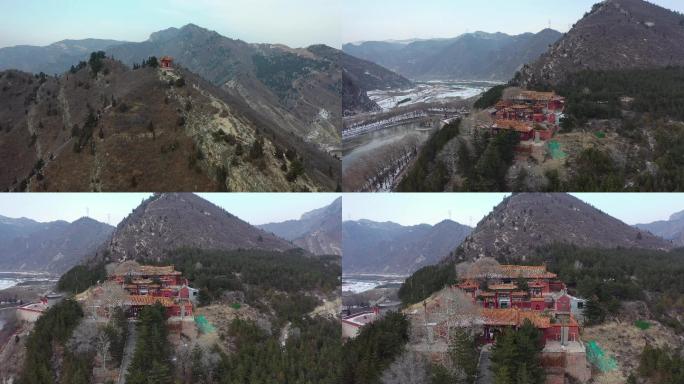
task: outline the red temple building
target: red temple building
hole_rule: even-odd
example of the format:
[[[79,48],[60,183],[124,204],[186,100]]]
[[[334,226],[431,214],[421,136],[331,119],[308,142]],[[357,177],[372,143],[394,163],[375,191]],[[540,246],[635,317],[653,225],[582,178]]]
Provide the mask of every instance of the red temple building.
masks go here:
[[[534,326],[542,332],[544,344],[551,341],[563,342],[563,343],[580,341],[579,324],[572,316],[560,317],[557,315],[546,315],[536,311],[513,308],[507,309],[484,309],[482,313],[484,330],[484,342],[489,343],[495,341],[498,334],[507,328],[511,328],[516,329],[522,326],[526,320],[531,322]]]
[[[508,330],[518,330],[528,321],[541,332],[542,365],[549,372],[549,377],[559,377],[561,381],[549,381],[562,383],[565,376],[570,376],[584,384],[591,378],[591,369],[586,358],[586,351],[580,336],[580,321],[584,300],[566,294],[566,286],[554,273],[547,271],[545,266],[485,265],[460,274],[462,281],[405,310],[412,320],[417,332],[425,332],[425,338],[435,348],[428,350],[428,357],[434,361],[449,361],[448,342],[453,328],[464,327],[475,330],[478,342],[484,344],[496,343],[498,336]],[[464,294],[455,294],[457,290]]]
[[[162,69],[169,70],[173,70],[173,58],[169,56],[163,56],[160,60],[160,66]]]
[[[503,130],[513,130],[519,133],[521,141],[548,141],[559,130],[558,123],[563,112],[565,104],[564,98],[552,92],[523,91],[513,98],[499,101],[494,107],[491,114],[495,122],[489,127],[495,134]]]
[[[467,276],[465,280],[455,286],[472,296],[474,302],[485,308],[505,309],[510,308],[529,309],[537,311],[542,311],[553,308],[555,301],[553,292],[559,293],[566,288],[564,283],[558,280],[556,274],[546,271],[545,266],[533,266],[501,265],[496,272],[489,271],[480,275]],[[518,287],[518,283],[521,279],[525,281],[527,289],[523,290]]]
[[[529,320],[543,332],[545,341],[579,341],[579,324],[573,313],[572,299],[581,300],[565,294],[566,285],[558,279],[556,274],[547,271],[545,266],[500,265],[496,269],[465,275],[466,279],[453,287],[461,290],[474,300],[473,302],[482,308],[482,323],[485,330],[483,334],[485,343],[494,341],[498,332],[507,327],[519,328],[525,320]],[[520,288],[521,283],[527,285],[526,289]]]
[[[166,308],[167,317],[180,317],[193,316],[193,303],[196,291],[188,286],[187,280],[182,279],[181,273],[175,270],[173,266],[148,266],[132,265],[122,271],[118,271],[109,276],[109,280],[114,281],[121,285],[129,295],[125,302],[129,316],[136,317],[141,309],[159,302]]]

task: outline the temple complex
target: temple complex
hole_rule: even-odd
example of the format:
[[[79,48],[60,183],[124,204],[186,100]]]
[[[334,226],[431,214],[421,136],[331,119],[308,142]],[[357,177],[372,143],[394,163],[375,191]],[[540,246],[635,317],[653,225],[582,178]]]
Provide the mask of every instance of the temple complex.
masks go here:
[[[466,328],[475,335],[478,343],[484,345],[496,343],[498,336],[509,329],[516,330],[528,322],[540,331],[543,350],[541,356],[545,368],[569,375],[583,383],[590,379],[591,373],[586,358],[586,349],[581,339],[581,321],[585,301],[568,294],[564,283],[554,273],[547,271],[545,266],[492,265],[481,268],[472,268],[465,273],[458,273],[462,280],[425,300],[404,310],[411,320],[414,333],[423,342],[412,345],[412,349],[426,354],[434,362],[448,361],[448,348],[451,331],[455,328]]]
[[[164,306],[168,317],[182,317],[192,316],[197,294],[197,290],[189,287],[187,280],[182,278],[182,274],[171,266],[155,266],[139,265],[135,263],[122,263],[113,273],[108,276],[108,280],[121,285],[128,295],[124,302],[128,316],[135,317],[146,306],[153,305],[158,302]]]
[[[487,128],[495,134],[501,131],[507,131],[511,130],[519,133],[521,142],[530,141],[538,142],[550,140],[558,130],[560,120],[563,116],[565,102],[564,98],[552,92],[521,91],[517,95],[500,100],[489,112],[493,121]]]

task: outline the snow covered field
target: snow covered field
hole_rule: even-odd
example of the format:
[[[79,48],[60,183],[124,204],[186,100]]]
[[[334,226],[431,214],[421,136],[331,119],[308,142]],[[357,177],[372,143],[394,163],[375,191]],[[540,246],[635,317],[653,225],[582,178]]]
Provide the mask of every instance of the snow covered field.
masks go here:
[[[368,92],[369,98],[380,106],[385,111],[398,107],[419,103],[447,102],[456,99],[465,99],[473,97],[485,92],[498,83],[487,82],[459,81],[429,81],[431,82],[418,83],[414,88],[399,90],[400,89],[376,90]]]
[[[57,281],[57,279],[46,274],[35,273],[15,272],[8,272],[0,271],[0,290],[7,289],[22,283],[39,282],[52,282]]]
[[[361,293],[373,289],[378,286],[386,284],[394,283],[396,284],[403,283],[406,277],[393,275],[384,276],[364,275],[351,275],[342,277],[342,291],[350,291],[354,293]]]

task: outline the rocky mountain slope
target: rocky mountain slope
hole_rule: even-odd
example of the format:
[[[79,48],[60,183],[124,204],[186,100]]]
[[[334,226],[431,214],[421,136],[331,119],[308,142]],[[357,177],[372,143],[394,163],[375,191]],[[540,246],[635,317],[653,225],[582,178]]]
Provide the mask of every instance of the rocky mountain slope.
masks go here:
[[[464,34],[455,38],[422,40],[407,43],[401,42],[366,42],[358,44],[345,44],[342,49],[349,54],[378,64],[412,79],[423,80],[448,79],[479,80],[494,80],[505,81],[511,78],[522,65],[536,59],[561,37],[561,33],[546,28],[538,33],[527,33],[513,36],[502,33],[492,33],[478,32]]]
[[[102,59],[79,65],[60,77],[42,77],[16,71],[0,72],[0,160],[7,166],[0,169],[0,190],[73,191],[206,191],[219,190],[252,191],[333,190],[337,187],[338,161],[315,150],[266,121],[243,101],[186,70],[178,68],[171,74],[150,66],[132,70],[116,60]]]
[[[314,254],[319,255],[342,255],[342,198],[340,197],[329,205],[303,214],[299,220],[290,220],[278,223],[271,223],[258,226],[259,228],[272,233],[284,239],[291,241],[295,245],[305,249]]]
[[[13,69],[25,72],[36,73],[42,72],[51,75],[64,73],[72,66],[83,60],[87,60],[91,52],[103,50],[124,43],[124,42],[114,40],[92,39],[84,39],[82,40],[64,40],[43,47],[23,45],[10,47],[0,48],[0,70],[6,70]]]
[[[634,226],[644,231],[648,231],[655,235],[671,241],[676,246],[680,247],[684,246],[684,210],[671,215],[668,220],[657,221],[655,222],[643,224],[637,224]]]
[[[602,70],[662,67],[680,65],[684,65],[684,45],[680,42],[684,41],[684,15],[669,10],[643,0],[606,0],[597,4],[539,59],[524,67],[518,80],[522,84],[557,84],[563,81],[569,73],[585,70]]]
[[[489,214],[479,222],[477,226],[448,261],[470,260],[482,257],[495,257],[501,261],[514,262],[521,262],[539,246],[557,243],[573,244],[584,247],[615,248],[619,247],[669,250],[673,247],[671,243],[650,233],[632,227],[617,219],[606,214],[575,197],[567,194],[537,193],[521,193],[507,197]]]
[[[107,53],[129,65],[143,60],[150,56],[172,56],[178,64],[184,66],[235,96],[241,98],[267,121],[278,126],[280,130],[289,134],[293,133],[301,139],[325,151],[340,148],[341,111],[339,93],[341,89],[341,69],[337,63],[317,54],[317,46],[296,49],[274,44],[252,44],[228,38],[190,23],[182,28],[172,28],[153,33],[146,42],[124,44],[108,49]]]
[[[191,193],[157,194],[146,200],[118,225],[111,237],[99,248],[95,260],[106,259],[114,261],[131,259],[162,260],[166,251],[187,247],[211,250],[259,249],[264,250],[285,251],[296,247],[287,241],[253,226],[215,205]]]
[[[390,222],[382,223],[365,220],[358,221],[344,221],[342,228],[343,254],[342,260],[344,273],[409,274],[424,266],[437,263],[441,259],[445,257],[459,245],[473,229],[452,221],[446,220],[433,226],[425,224],[412,226],[404,226]]]
[[[354,57],[336,49],[325,46],[315,46],[317,54],[339,64],[342,69],[342,108],[344,116],[362,112],[369,112],[379,110],[378,106],[368,98],[367,92],[372,90],[390,88],[399,88],[408,87],[412,85],[411,81],[389,70],[371,62]]]
[[[0,271],[25,271],[59,273],[63,272],[78,264],[87,256],[91,254],[110,236],[115,227],[84,217],[71,223],[64,221],[58,221],[43,223],[24,218],[16,219],[0,216]]]

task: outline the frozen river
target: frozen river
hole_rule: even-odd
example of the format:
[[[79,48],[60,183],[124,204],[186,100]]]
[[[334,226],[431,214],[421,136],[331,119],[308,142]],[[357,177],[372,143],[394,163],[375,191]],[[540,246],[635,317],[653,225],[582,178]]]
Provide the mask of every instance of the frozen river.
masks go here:
[[[417,82],[415,88],[405,89],[376,90],[368,92],[369,98],[380,106],[385,111],[398,107],[402,107],[414,104],[421,103],[450,102],[449,101],[465,99],[478,96],[499,83],[480,81],[461,81],[439,81]]]

